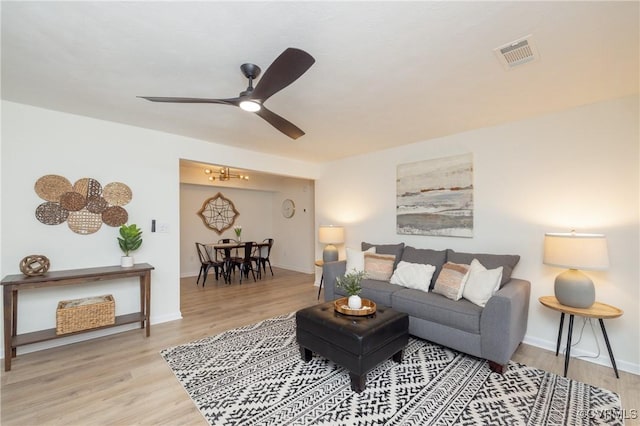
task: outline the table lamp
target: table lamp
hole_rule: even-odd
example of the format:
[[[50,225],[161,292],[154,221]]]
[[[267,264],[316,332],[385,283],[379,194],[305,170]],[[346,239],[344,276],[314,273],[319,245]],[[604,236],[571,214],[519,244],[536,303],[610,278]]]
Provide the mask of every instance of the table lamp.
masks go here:
[[[327,262],[338,261],[338,249],[332,244],[339,244],[344,242],[344,228],[341,226],[319,226],[319,242],[326,245],[323,251],[323,261]]]
[[[592,270],[605,270],[609,265],[609,260],[605,235],[599,234],[583,234],[572,232],[570,233],[546,233],[544,241],[544,254],[543,263],[548,265],[570,268],[556,277],[554,285],[555,296],[562,305],[579,308],[589,308],[595,301],[595,288],[592,280],[577,269]]]

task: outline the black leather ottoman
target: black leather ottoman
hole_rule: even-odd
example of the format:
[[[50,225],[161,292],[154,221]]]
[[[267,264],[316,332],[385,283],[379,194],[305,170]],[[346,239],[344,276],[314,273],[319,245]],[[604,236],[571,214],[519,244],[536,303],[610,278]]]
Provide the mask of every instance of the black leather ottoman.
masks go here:
[[[299,310],[296,314],[296,334],[302,358],[307,362],[311,360],[312,351],[349,370],[352,390],[362,392],[366,385],[366,373],[384,361],[390,358],[399,363],[402,359],[402,351],[407,344],[409,335],[408,330],[409,320],[406,313],[397,312],[389,308],[378,306],[376,313],[369,317],[347,316],[335,311],[333,301]]]

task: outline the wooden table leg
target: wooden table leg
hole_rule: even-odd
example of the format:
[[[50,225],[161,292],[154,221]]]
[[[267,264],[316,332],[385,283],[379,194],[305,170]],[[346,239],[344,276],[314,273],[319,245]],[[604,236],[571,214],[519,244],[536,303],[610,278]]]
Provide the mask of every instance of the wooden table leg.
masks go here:
[[[14,309],[15,307],[13,303],[14,299],[11,287],[7,285],[3,287],[3,301],[4,323],[4,347],[5,371],[11,371],[11,360],[15,355],[15,351],[12,347],[12,339],[15,334],[15,314]]]
[[[573,326],[574,319],[574,315],[572,313],[569,318],[569,324],[567,340],[567,344],[566,348],[564,368],[564,377],[568,376],[567,375],[568,368],[570,356],[571,343]]]
[[[140,326],[141,329],[145,328],[145,319],[148,318],[148,313],[145,308],[146,308],[146,303],[145,299],[146,295],[145,288],[145,282],[146,272],[145,275],[141,275],[139,278],[140,290],[140,311],[142,315],[142,318]]]
[[[619,379],[619,375],[618,371],[612,351],[606,330],[604,324],[603,318],[599,318],[599,322],[602,330],[606,345],[608,350],[609,356],[617,378]]]
[[[561,339],[563,327],[564,317],[565,319],[565,314],[563,311],[561,314],[559,328],[557,340],[556,352],[556,356],[558,356],[559,352],[560,345],[561,343]]]
[[[146,337],[150,337],[150,320],[151,286],[151,271],[147,271],[144,276],[144,302],[145,304],[144,311],[146,319]]]

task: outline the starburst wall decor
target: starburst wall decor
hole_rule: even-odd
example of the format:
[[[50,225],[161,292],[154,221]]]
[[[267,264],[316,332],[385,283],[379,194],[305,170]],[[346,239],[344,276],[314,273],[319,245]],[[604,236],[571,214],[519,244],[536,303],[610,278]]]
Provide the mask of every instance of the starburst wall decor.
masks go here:
[[[202,207],[197,213],[202,219],[205,226],[221,234],[227,229],[233,226],[236,218],[240,214],[236,209],[232,201],[224,197],[219,191],[215,196],[208,199],[203,203]]]

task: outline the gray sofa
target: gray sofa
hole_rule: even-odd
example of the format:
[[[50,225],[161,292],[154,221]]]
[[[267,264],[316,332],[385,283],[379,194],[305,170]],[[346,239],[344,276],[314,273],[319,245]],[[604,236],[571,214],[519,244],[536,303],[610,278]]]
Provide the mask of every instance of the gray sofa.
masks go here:
[[[375,245],[377,254],[394,254],[396,258],[394,268],[401,261],[434,265],[436,269],[430,284],[432,290],[443,265],[448,261],[469,264],[476,257],[488,270],[503,266],[503,274],[500,288],[482,308],[464,299],[454,301],[432,291],[426,292],[395,285],[388,282],[369,279],[362,280],[363,289],[361,296],[410,315],[409,330],[410,334],[465,353],[488,360],[491,370],[502,373],[526,333],[530,293],[530,282],[510,276],[520,256],[485,254],[462,253],[449,250],[418,249],[401,244]],[[323,272],[325,288],[325,302],[346,296],[341,288],[336,287],[336,278],[345,274],[346,264],[345,260],[324,263]],[[362,242],[362,251],[366,250],[373,245]]]

